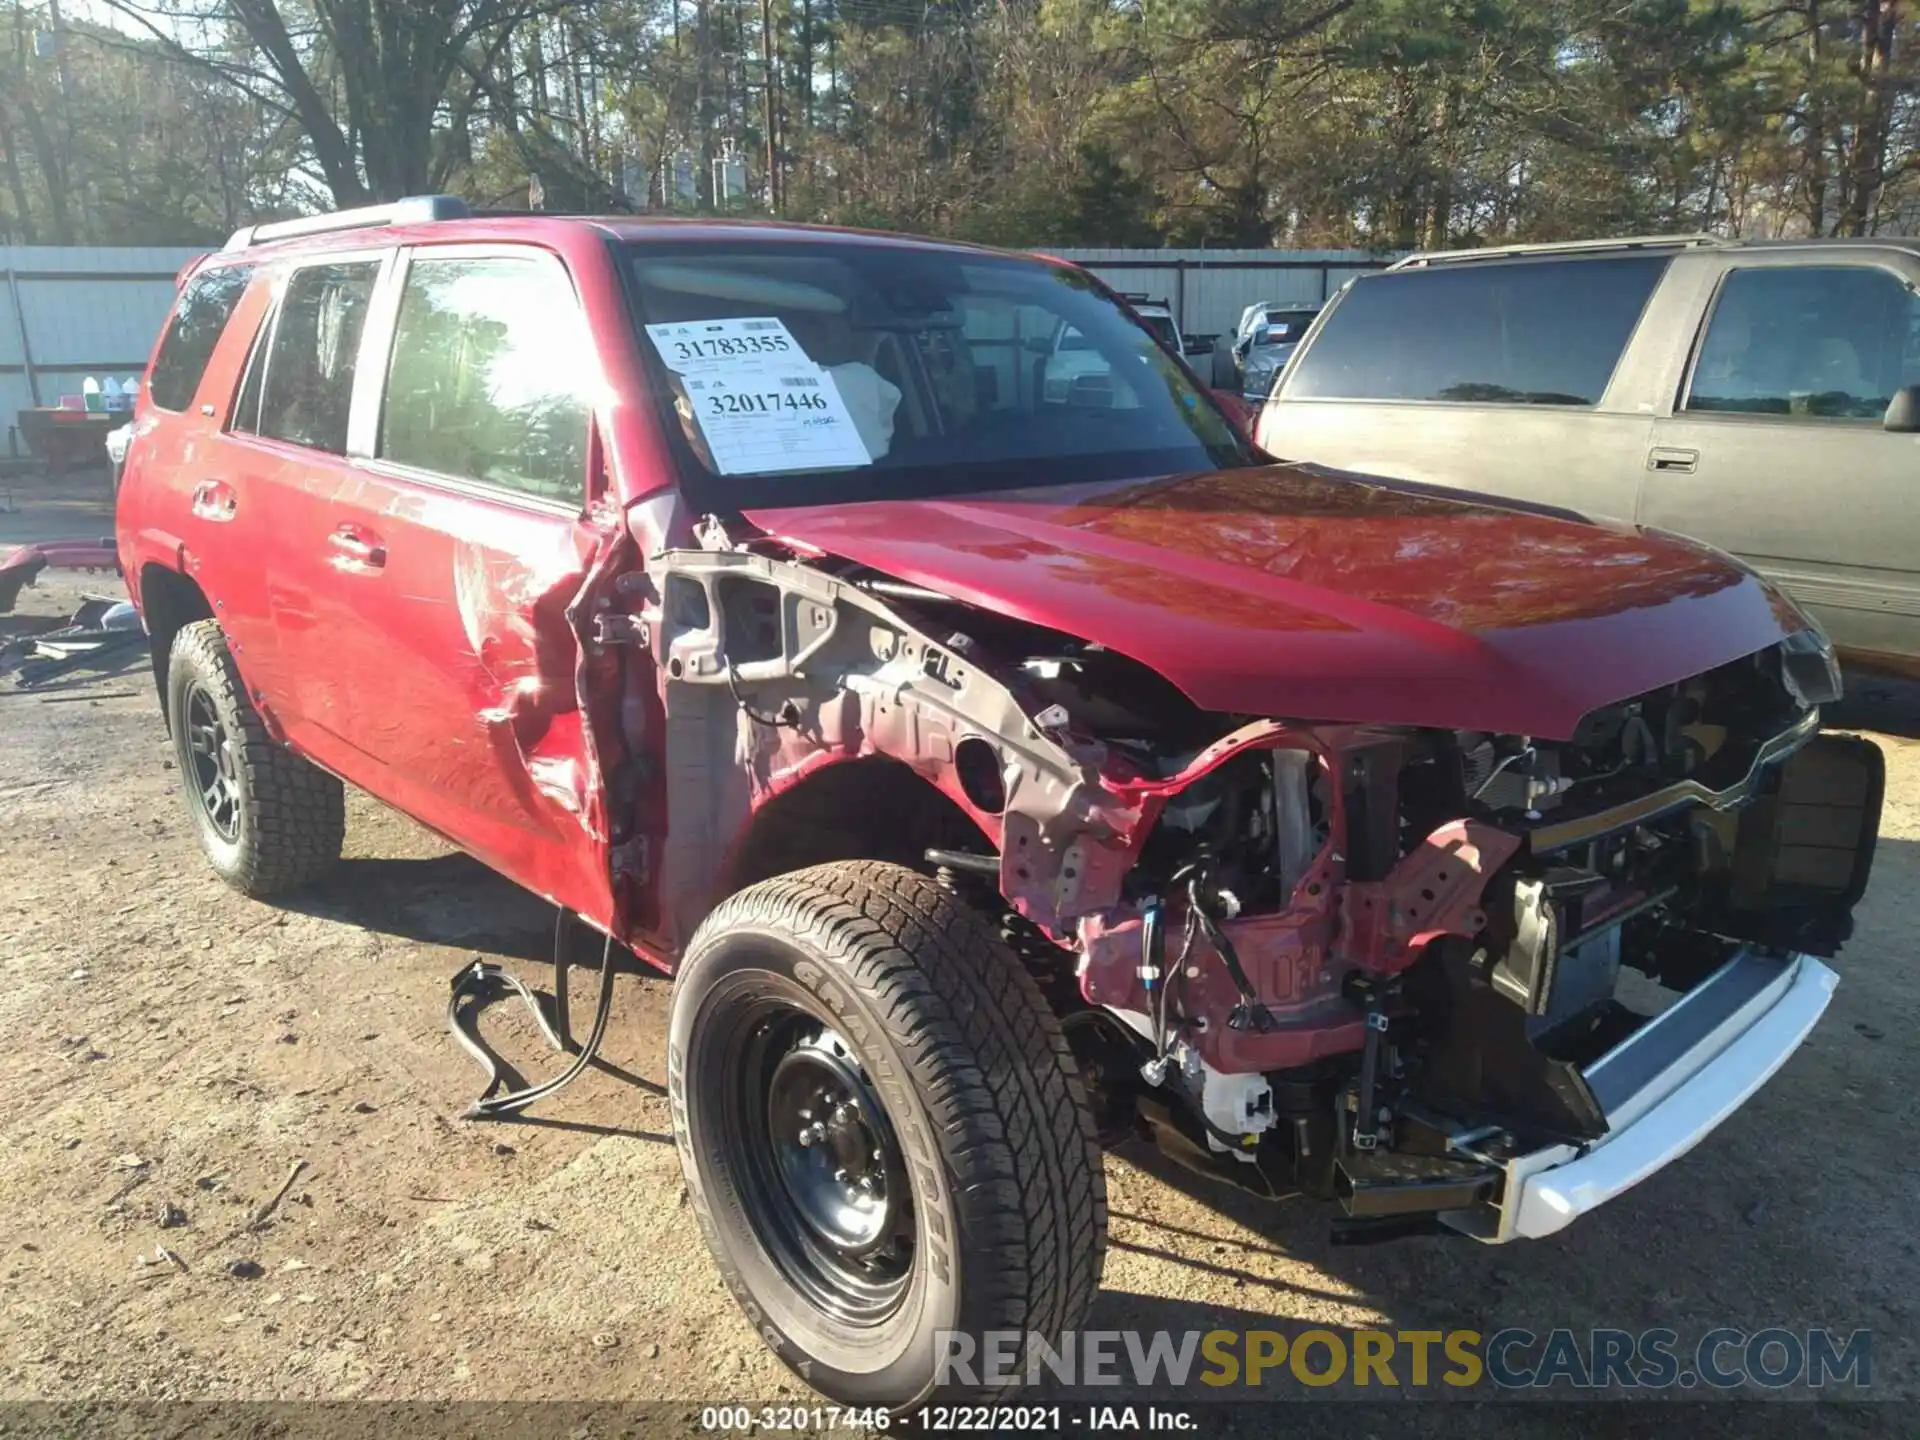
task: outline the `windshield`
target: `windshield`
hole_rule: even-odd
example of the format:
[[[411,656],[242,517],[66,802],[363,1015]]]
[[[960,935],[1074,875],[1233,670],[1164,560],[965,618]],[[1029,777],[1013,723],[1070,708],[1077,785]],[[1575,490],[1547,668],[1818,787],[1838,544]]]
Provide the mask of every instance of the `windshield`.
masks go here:
[[[699,246],[647,242],[627,249],[639,319],[655,382],[692,457],[685,478],[695,504],[722,510],[1139,478],[1254,463],[1257,458],[1180,364],[1079,272],[1037,261],[863,244],[749,242]]]
[[[1263,325],[1253,332],[1253,341],[1256,346],[1297,344],[1318,313],[1314,311],[1284,312],[1274,311],[1268,313]]]

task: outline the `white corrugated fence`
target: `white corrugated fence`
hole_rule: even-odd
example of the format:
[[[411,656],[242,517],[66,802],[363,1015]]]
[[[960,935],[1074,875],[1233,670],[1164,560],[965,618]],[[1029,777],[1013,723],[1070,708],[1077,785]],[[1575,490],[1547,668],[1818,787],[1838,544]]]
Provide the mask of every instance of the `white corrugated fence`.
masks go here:
[[[174,276],[201,248],[0,246],[0,423],[12,430],[19,410],[35,404],[56,405],[61,395],[79,392],[87,375],[101,379],[141,374],[172,300]]]

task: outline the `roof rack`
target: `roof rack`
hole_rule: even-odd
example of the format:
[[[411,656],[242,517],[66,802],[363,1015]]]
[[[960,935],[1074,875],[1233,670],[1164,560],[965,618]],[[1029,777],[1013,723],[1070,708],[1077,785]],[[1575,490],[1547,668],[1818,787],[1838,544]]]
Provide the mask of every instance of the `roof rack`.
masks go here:
[[[1503,259],[1543,254],[1561,254],[1612,250],[1706,248],[1730,246],[1740,242],[1701,232],[1697,233],[1548,243],[1519,244],[1479,248],[1418,252],[1406,256],[1388,266],[1388,270],[1423,267],[1435,261],[1447,262]]]
[[[223,248],[227,251],[242,250],[254,245],[303,236],[368,227],[411,224],[466,218],[472,214],[466,201],[457,196],[439,194],[406,198],[384,205],[361,207],[318,215],[245,227],[235,231]]]

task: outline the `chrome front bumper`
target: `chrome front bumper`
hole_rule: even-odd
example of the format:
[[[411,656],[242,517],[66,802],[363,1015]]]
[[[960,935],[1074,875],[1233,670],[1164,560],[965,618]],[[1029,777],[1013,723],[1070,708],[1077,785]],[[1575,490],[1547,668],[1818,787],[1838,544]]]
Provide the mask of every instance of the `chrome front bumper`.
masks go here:
[[[1607,1135],[1584,1146],[1553,1146],[1504,1161],[1504,1181],[1496,1203],[1443,1215],[1445,1222],[1490,1244],[1550,1235],[1682,1156],[1738,1109],[1797,1049],[1826,1009],[1839,976],[1810,955],[1772,956],[1743,951],[1583,1072],[1610,1123]]]

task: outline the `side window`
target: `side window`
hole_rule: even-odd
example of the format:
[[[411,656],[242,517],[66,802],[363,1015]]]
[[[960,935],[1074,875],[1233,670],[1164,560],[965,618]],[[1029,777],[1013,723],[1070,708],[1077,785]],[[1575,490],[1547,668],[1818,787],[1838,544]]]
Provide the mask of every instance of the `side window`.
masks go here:
[[[335,454],[345,452],[357,354],[380,265],[376,260],[309,265],[293,272],[286,284],[267,342],[256,350],[233,428]]]
[[[231,265],[202,270],[182,288],[154,361],[147,385],[148,400],[169,411],[184,411],[190,403],[224,329],[245,290],[254,268],[250,265]]]
[[[1293,363],[1285,393],[1288,399],[1317,398],[1442,401],[1482,404],[1596,405],[1668,261],[1660,255],[1636,255],[1574,261],[1468,262],[1361,277],[1337,302],[1311,347]]]
[[[1821,418],[1881,419],[1895,391],[1920,380],[1915,341],[1920,309],[1912,289],[1888,270],[1862,266],[1735,269],[1722,282],[1692,376],[1684,408],[1688,411]]]
[[[377,454],[393,462],[577,505],[584,499],[588,413],[582,361],[587,343],[576,297],[558,266],[532,257],[414,258],[405,281],[388,375]]]

